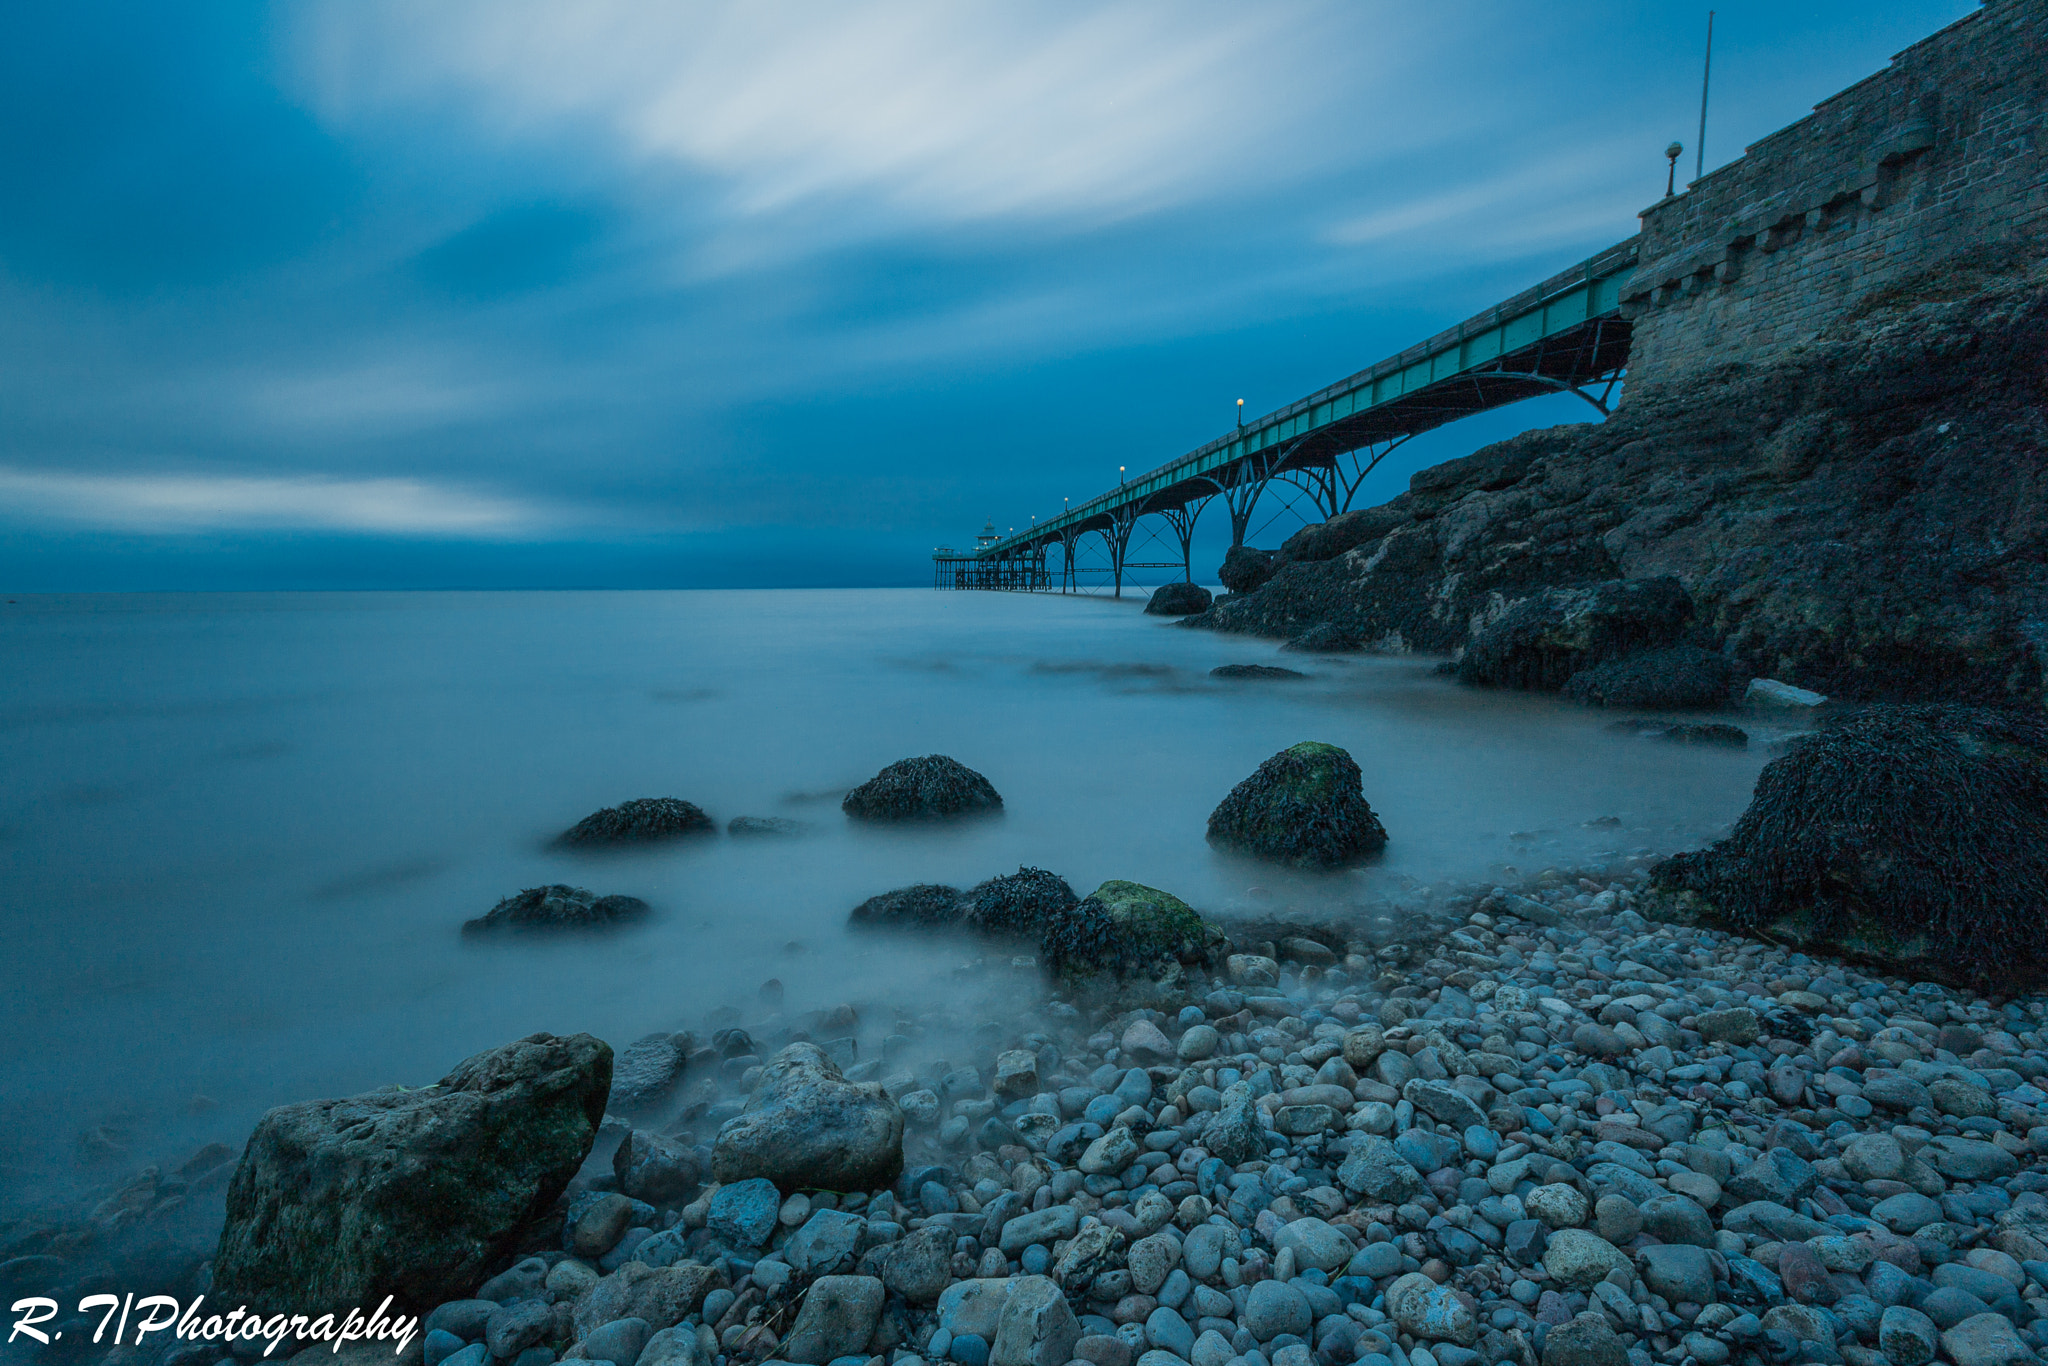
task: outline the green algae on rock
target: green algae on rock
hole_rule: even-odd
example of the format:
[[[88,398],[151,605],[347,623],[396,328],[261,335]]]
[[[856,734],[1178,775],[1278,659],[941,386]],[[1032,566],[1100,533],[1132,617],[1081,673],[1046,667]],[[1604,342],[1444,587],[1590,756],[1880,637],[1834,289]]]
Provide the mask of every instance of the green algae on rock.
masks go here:
[[[216,1292],[271,1312],[317,1314],[374,1304],[387,1295],[417,1313],[469,1294],[488,1271],[512,1254],[530,1223],[548,1210],[588,1156],[604,1113],[614,1065],[610,1047],[585,1033],[563,1038],[541,1033],[463,1061],[437,1085],[273,1108],[258,1124],[231,1182],[213,1276]]]
[[[1211,815],[1207,831],[1210,843],[1302,867],[1335,867],[1361,860],[1385,848],[1386,832],[1363,795],[1361,770],[1343,748],[1318,742],[1302,742],[1264,761],[1255,773],[1237,785]]]
[[[1041,941],[1041,956],[1047,967],[1066,975],[1107,972],[1119,978],[1143,973],[1161,966],[1206,954],[1214,931],[1185,902],[1167,892],[1126,880],[1107,880],[1086,898],[1048,917]]]

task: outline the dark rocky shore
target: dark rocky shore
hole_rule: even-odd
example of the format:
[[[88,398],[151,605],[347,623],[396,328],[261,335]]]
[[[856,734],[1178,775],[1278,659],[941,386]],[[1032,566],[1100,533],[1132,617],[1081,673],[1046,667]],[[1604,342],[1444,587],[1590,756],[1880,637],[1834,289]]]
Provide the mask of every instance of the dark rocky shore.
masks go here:
[[[1301,531],[1276,552],[1237,550],[1222,571],[1229,594],[1187,624],[1358,649],[1466,654],[1524,605],[1591,590],[1624,582],[1669,581],[1676,596],[1610,642],[1607,656],[1684,644],[1705,649],[1743,677],[1767,677],[1846,699],[2042,705],[2044,620],[2048,618],[2048,364],[2048,266],[2010,246],[1959,257],[1931,275],[1875,295],[1819,341],[1772,365],[1726,365],[1632,393],[1607,422],[1534,431],[1416,474],[1406,495]],[[1575,661],[1581,670],[1606,662],[1598,648]],[[1564,677],[1509,684],[1561,688]]]

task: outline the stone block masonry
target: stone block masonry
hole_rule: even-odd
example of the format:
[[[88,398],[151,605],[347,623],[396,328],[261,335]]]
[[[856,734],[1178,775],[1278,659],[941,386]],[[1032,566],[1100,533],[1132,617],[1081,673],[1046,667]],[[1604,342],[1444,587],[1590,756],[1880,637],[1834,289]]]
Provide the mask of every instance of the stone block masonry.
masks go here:
[[[1657,385],[1719,363],[1773,361],[1810,340],[1872,296],[1967,252],[2048,249],[2048,0],[1991,0],[1984,7],[1897,55],[1887,68],[1816,106],[1813,114],[1748,147],[1743,157],[1644,211],[1639,266],[1624,292],[1624,312],[1632,321],[1631,385]]]

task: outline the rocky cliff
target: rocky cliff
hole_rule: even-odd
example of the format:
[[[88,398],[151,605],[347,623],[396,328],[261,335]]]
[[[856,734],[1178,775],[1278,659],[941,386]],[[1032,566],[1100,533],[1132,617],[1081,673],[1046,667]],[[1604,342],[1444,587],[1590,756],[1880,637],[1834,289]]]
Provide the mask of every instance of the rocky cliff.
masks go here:
[[[1462,653],[1476,635],[1543,590],[1674,575],[1693,600],[1687,642],[1721,652],[1735,667],[1847,698],[2041,704],[2048,613],[2048,257],[2013,247],[1974,252],[1873,299],[1820,341],[1768,366],[1729,365],[1665,387],[1640,387],[1606,423],[1537,430],[1417,474],[1402,497],[1301,531],[1262,565],[1240,551],[1230,567],[1236,591],[1188,624],[1235,632],[1348,640],[1370,650]]]

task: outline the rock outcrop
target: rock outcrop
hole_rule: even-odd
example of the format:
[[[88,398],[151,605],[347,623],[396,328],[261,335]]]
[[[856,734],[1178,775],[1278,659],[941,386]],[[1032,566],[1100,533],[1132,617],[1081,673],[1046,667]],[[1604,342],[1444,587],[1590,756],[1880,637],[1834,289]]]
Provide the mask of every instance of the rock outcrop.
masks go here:
[[[1956,259],[1937,274],[1887,292],[1816,344],[1771,366],[1728,366],[1661,389],[1643,385],[1605,423],[1536,430],[1416,475],[1406,495],[1301,532],[1277,554],[1269,582],[1223,599],[1189,624],[1289,639],[1320,627],[1384,651],[1465,652],[1487,628],[1549,591],[1591,590],[1602,584],[1676,579],[1694,609],[1673,640],[1724,655],[1736,676],[1766,676],[1847,700],[2042,704],[2048,584],[2048,264],[1994,252]],[[1568,681],[1539,669],[1547,687]]]
[[[1752,802],[1725,841],[1659,864],[1654,884],[1674,895],[1675,911],[1803,947],[1876,964],[1905,977],[2008,987],[2039,981],[2048,965],[2048,932],[2039,911],[2048,901],[2048,721],[2037,714],[1976,708],[1907,706],[1864,708],[1801,740],[1760,774]]]
[[[802,1189],[863,1191],[887,1187],[902,1170],[903,1113],[879,1084],[847,1082],[832,1059],[815,1044],[800,1042],[785,1046],[768,1064],[743,1112],[719,1128],[712,1154],[713,1178],[723,1184],[762,1177],[786,1192]]]
[[[1361,770],[1343,748],[1317,742],[1303,742],[1269,758],[1226,796],[1209,818],[1208,837],[1211,844],[1302,867],[1331,868],[1358,861],[1385,848],[1386,832],[1363,795]]]
[[[417,1312],[469,1294],[490,1270],[512,1252],[527,1225],[548,1211],[591,1150],[606,1104],[613,1064],[611,1048],[588,1034],[559,1038],[541,1033],[463,1061],[438,1084],[278,1107],[260,1120],[228,1188],[226,1220],[214,1261],[215,1294],[274,1312],[316,1314],[376,1304],[387,1294]]]
[[[848,817],[871,821],[928,820],[999,811],[1003,800],[986,778],[946,755],[932,755],[898,761],[883,769],[876,777],[848,792],[841,805]]]
[[[590,890],[559,884],[527,889],[501,901],[487,915],[464,922],[462,933],[466,936],[501,933],[576,931],[606,928],[644,918],[651,908],[640,898],[622,895],[599,896]]]

